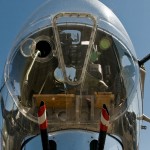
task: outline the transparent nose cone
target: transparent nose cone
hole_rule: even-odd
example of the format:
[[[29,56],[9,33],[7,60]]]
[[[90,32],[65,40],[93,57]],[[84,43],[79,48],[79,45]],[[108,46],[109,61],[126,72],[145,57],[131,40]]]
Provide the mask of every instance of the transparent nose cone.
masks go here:
[[[99,131],[99,125],[100,115],[103,104],[106,105],[110,113],[112,121],[117,117],[123,114],[131,100],[131,93],[134,93],[136,80],[138,79],[137,73],[137,65],[136,58],[132,44],[126,32],[120,22],[112,12],[97,0],[89,2],[88,0],[66,1],[65,2],[57,0],[57,1],[49,1],[41,8],[39,12],[34,15],[18,37],[19,40],[16,40],[16,44],[8,59],[5,70],[5,78],[7,85],[12,97],[20,111],[30,120],[37,123],[37,112],[40,102],[44,101],[47,107],[49,131],[53,131],[72,128],[83,129],[95,131]],[[84,7],[81,8],[80,4],[84,4]],[[60,6],[56,5],[59,1]],[[51,6],[56,6],[55,9]]]

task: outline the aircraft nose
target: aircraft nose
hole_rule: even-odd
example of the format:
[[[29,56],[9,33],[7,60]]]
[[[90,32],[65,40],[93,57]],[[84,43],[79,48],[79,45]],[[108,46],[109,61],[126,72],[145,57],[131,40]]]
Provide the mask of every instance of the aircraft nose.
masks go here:
[[[53,150],[70,150],[97,150],[97,145],[98,133],[89,131],[73,130],[66,130],[68,131],[63,131],[55,132],[51,134],[49,134],[49,140],[50,148]],[[104,149],[107,150],[123,150],[123,148],[120,140],[115,136],[111,136],[107,135],[106,139],[106,143]],[[40,150],[38,149],[42,148],[40,136],[38,136],[34,138],[26,144],[26,148],[29,150],[32,150],[34,144],[34,149]]]

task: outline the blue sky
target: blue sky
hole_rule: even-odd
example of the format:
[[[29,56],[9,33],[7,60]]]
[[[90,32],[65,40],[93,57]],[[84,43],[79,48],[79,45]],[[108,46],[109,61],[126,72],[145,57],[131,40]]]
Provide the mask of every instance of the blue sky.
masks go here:
[[[140,59],[142,58],[149,53],[150,53],[150,37],[149,39],[150,31],[150,0],[100,0],[109,7],[116,14],[123,24],[127,31],[132,41],[134,46],[137,53],[138,58]],[[21,0],[23,1],[17,0],[0,0],[0,54],[0,74],[2,74],[3,69],[6,58],[12,46],[16,36],[19,31],[21,27],[32,12],[46,0]],[[148,62],[145,66],[147,70],[145,89],[144,104],[144,113],[148,116],[150,116],[150,99],[149,95],[150,83],[150,62]],[[150,145],[150,124],[143,122],[143,125],[147,125],[147,130],[142,130],[141,133],[141,137],[140,150],[147,150]]]

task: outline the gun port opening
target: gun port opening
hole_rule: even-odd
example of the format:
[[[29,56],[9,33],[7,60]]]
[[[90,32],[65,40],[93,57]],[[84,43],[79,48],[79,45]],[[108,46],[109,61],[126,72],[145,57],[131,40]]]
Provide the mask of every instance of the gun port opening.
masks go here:
[[[37,57],[43,58],[47,57],[51,52],[52,50],[52,46],[50,42],[42,40],[43,41],[39,41],[36,45],[36,49],[40,51],[42,53]]]

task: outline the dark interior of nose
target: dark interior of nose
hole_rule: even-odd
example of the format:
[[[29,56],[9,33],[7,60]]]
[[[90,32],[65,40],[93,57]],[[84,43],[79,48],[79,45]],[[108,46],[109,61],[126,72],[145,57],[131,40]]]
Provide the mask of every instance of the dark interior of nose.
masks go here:
[[[52,47],[50,43],[47,41],[42,40],[42,41],[37,42],[36,46],[36,50],[39,50],[40,52],[40,53],[39,57],[43,58],[48,56],[51,52],[52,51]]]

